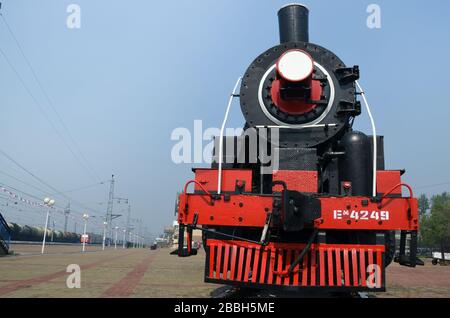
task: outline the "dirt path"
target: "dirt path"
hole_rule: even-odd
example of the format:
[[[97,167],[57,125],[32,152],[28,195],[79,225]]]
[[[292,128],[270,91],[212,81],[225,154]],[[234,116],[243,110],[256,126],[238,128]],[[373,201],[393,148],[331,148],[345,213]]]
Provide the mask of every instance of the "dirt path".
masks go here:
[[[142,279],[145,273],[148,269],[151,263],[155,257],[155,251],[149,256],[143,260],[137,265],[124,277],[120,281],[116,283],[103,293],[101,297],[128,297],[133,291]]]

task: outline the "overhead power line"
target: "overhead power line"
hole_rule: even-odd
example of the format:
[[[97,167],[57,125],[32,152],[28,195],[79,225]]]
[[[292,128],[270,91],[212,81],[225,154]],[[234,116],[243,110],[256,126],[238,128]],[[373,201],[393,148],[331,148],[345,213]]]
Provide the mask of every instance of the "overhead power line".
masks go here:
[[[3,50],[0,47],[0,52],[3,56],[10,67],[18,78],[25,89],[37,106],[39,110],[49,123],[71,153],[75,159],[87,174],[91,178],[95,181],[99,181],[100,179],[95,173],[93,169],[90,167],[86,158],[81,151],[80,148],[71,134],[67,126],[60,115],[43,86],[29,60],[26,56],[21,46],[3,15],[4,14],[0,13],[1,17],[18,48],[21,54],[29,68],[34,78],[47,101],[55,114],[61,125],[63,127],[79,154],[77,155],[50,118],[45,110],[32,93],[19,73]],[[80,159],[81,157],[85,162],[84,164]]]
[[[415,187],[417,189],[422,189],[436,187],[446,185],[450,185],[450,182],[445,182],[441,183],[433,184],[426,185]]]
[[[34,102],[38,107],[38,109],[44,117],[49,123],[58,136],[62,141],[67,148],[71,153],[75,159],[84,169],[86,171],[87,168],[83,165],[78,157],[57,128],[52,121],[45,110],[36,98],[28,87],[25,82],[7,56],[0,47],[0,53],[5,59],[7,63],[13,71],[18,78],[22,85],[30,96]],[[93,180],[97,181],[95,178],[88,173]]]
[[[54,105],[48,94],[37,75],[30,61],[27,57],[20,43],[14,33],[12,29],[9,25],[6,19],[0,11],[0,15],[8,30],[10,34],[17,46],[22,56],[26,62],[34,78],[46,99],[48,103],[56,115],[59,121],[74,145],[80,156],[84,161],[86,165],[93,175],[99,180],[100,180],[98,176],[92,168],[89,163],[89,162],[84,155],[75,139],[73,137],[64,121]]]
[[[62,192],[65,193],[65,194],[75,192],[84,190],[92,188],[100,185],[104,185],[106,181],[102,181],[97,183],[84,186],[69,190],[65,191]]]
[[[44,185],[56,192],[56,193],[61,194],[58,190],[37,176],[22,165],[4,151],[1,149],[0,148],[0,153],[5,156],[5,157],[27,173],[34,178]],[[65,196],[64,194],[61,195]]]
[[[12,179],[28,186],[40,192],[45,194],[46,195],[51,195],[51,193],[40,188],[22,180],[6,172],[0,170],[0,173],[7,176]]]
[[[20,179],[4,171],[0,170],[0,174],[2,174],[16,181],[21,183],[49,196],[55,195],[55,193],[52,193],[48,191],[46,191],[34,185]],[[63,191],[64,194],[80,191],[92,188],[101,185],[105,184],[106,181],[102,181],[97,183],[75,188],[67,191]]]
[[[17,166],[23,170],[35,179],[53,191],[57,194],[63,197],[73,203],[89,211],[93,211],[97,213],[102,214],[102,212],[100,212],[85,205],[71,198],[48,183],[43,180],[18,162],[4,151],[0,148],[0,153]]]
[[[39,201],[42,201],[42,198],[38,198],[40,197],[28,193],[22,190],[20,190],[14,187],[9,185],[2,182],[0,182],[0,185],[16,191],[21,193],[31,198],[35,199]]]
[[[0,182],[0,185],[9,189],[11,189],[20,193],[26,196],[34,199],[38,202],[42,202],[42,199],[37,196],[24,191],[10,185]],[[23,203],[18,197],[16,201],[14,198],[8,196],[4,196],[1,192],[0,195],[0,200],[6,200],[14,204]],[[82,218],[83,212],[76,211],[72,209],[72,215],[75,215],[81,222]],[[64,216],[64,211],[62,207],[57,204],[54,206],[58,208],[58,209],[54,211],[59,213],[57,214]],[[96,220],[93,222],[100,226],[100,220]],[[13,208],[13,205],[9,206]],[[93,215],[92,215],[90,216],[97,217]],[[40,212],[35,212],[38,213]]]

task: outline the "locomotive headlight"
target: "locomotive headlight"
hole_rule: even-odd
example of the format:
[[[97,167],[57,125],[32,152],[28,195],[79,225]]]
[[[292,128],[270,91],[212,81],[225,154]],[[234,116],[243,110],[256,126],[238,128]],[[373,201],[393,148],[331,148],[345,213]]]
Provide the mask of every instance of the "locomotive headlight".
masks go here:
[[[300,50],[289,50],[282,55],[279,59],[277,63],[277,70],[280,76],[284,79],[291,82],[299,82],[304,80],[310,77],[313,71],[314,67],[314,63],[312,58],[307,52]]]

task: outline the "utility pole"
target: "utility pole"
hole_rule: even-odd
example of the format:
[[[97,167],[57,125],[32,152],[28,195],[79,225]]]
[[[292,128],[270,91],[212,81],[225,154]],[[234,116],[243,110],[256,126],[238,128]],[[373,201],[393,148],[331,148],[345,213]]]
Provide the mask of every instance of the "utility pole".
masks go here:
[[[46,216],[46,220],[44,230],[43,240],[42,245],[41,254],[44,254],[45,244],[46,239],[47,231],[48,222],[50,213],[50,208],[49,206],[47,212]]]
[[[102,246],[102,250],[105,250],[105,245],[106,235],[106,231],[107,223],[105,220],[103,223],[104,227],[103,225],[103,235]]]
[[[131,210],[131,205],[129,202],[128,207],[128,211],[126,223],[126,228],[125,230],[128,234],[130,231],[130,226]],[[125,237],[126,237],[125,233],[124,236]]]
[[[54,240],[55,223],[54,219],[52,219],[52,220],[52,225],[51,238],[51,242],[55,241]]]
[[[118,231],[119,227],[117,225],[115,228],[115,236],[114,245],[115,247],[113,248],[117,249],[117,243],[118,235]]]
[[[46,237],[47,232],[47,228],[50,215],[50,210],[55,203],[55,200],[49,198],[45,198],[44,201],[44,205],[48,206],[47,207],[46,221],[45,224],[44,232],[42,245],[41,254],[44,254]]]
[[[142,220],[140,219],[138,219],[139,224],[137,236],[137,246],[139,249],[140,242],[141,230]]]
[[[84,229],[82,237],[83,244],[82,245],[82,252],[85,252],[85,248],[87,237],[87,232],[86,234],[87,228],[87,223],[89,216],[87,213],[84,213],[82,217],[83,217],[84,221]]]
[[[110,181],[110,187],[108,199],[106,215],[107,229],[108,236],[111,240],[112,236],[112,214],[113,210],[114,194],[114,185],[115,181],[114,179],[114,175],[112,175],[112,179]],[[110,245],[110,240],[108,240],[108,245]]]
[[[50,235],[50,239],[52,239],[52,235],[51,234],[52,234],[52,230],[51,225],[52,227],[51,223],[52,225],[52,215],[50,212],[48,222],[48,231],[50,231]]]
[[[132,239],[132,234],[131,230],[134,228],[130,228],[129,232],[128,233],[128,241],[130,244],[130,248],[132,247],[133,237]]]
[[[65,210],[64,211],[65,219],[64,228],[64,232],[67,232],[68,220],[68,219],[70,212],[70,201],[69,201],[67,206]]]
[[[125,200],[128,205],[128,199],[120,198],[114,196],[114,188],[115,182],[114,175],[112,175],[112,179],[110,181],[110,189],[108,199],[106,216],[105,219],[107,223],[108,243],[108,245],[111,245],[113,241],[113,230],[112,221],[117,218],[123,215],[120,214],[113,214],[113,208],[114,200],[118,199],[120,204],[120,200]]]

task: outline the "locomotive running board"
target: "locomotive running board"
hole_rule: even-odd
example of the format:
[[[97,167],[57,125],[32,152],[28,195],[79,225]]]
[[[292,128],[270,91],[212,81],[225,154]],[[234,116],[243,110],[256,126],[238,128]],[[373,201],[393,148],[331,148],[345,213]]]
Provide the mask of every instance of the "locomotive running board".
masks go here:
[[[357,291],[385,291],[384,245],[376,245],[313,244],[302,261],[289,276],[283,274],[298,256],[306,244],[288,243],[271,243],[264,247],[256,244],[238,241],[216,240],[209,239],[207,243],[207,250],[205,272],[205,282],[253,287],[277,287],[285,289],[318,288],[340,291],[348,290]]]

